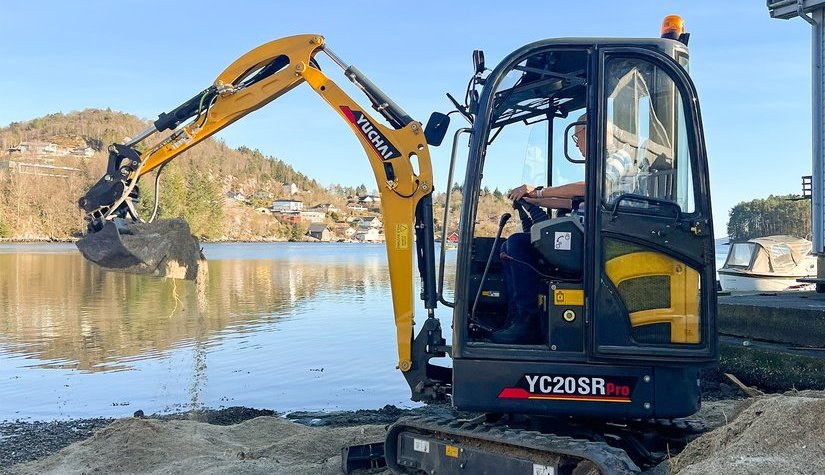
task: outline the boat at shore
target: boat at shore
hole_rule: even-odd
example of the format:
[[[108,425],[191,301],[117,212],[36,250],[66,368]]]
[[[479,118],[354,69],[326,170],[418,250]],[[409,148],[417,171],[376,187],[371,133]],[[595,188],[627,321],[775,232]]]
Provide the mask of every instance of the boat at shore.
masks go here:
[[[817,277],[817,258],[811,253],[812,243],[808,240],[785,235],[775,235],[751,239],[745,242],[732,243],[723,267],[717,271],[723,291],[738,292],[753,292],[798,290],[814,290],[814,284],[798,282],[798,279]]]

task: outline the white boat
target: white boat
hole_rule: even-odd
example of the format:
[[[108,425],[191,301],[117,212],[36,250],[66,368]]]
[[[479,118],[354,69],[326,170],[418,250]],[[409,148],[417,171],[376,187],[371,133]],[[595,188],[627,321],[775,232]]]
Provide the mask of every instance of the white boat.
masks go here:
[[[811,241],[786,235],[776,235],[752,239],[745,242],[732,243],[725,264],[718,271],[722,291],[741,292],[753,292],[799,290],[814,290],[815,284],[798,283],[797,279],[817,277],[817,258],[811,254],[812,245]]]

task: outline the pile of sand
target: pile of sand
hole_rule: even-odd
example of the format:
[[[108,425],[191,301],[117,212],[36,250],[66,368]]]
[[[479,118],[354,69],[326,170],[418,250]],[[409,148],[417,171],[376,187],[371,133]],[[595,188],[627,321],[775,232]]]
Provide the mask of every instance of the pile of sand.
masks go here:
[[[726,474],[731,475],[765,473],[804,474],[825,473],[825,435],[821,432],[825,426],[825,393],[816,391],[805,391],[792,394],[766,396],[753,399],[743,406],[738,416],[728,424],[702,436],[692,442],[672,461],[672,473],[683,475],[714,474]]]
[[[43,460],[13,467],[12,473],[26,474],[69,474],[94,473],[117,474],[268,474],[301,475],[341,474],[341,448],[350,445],[382,441],[386,432],[384,425],[372,425],[342,428],[308,427],[277,417],[258,417],[233,426],[220,426],[185,420],[163,421],[133,418],[116,421],[87,440],[76,443]]]
[[[229,426],[221,426],[186,420],[162,421],[136,418],[119,420],[84,441],[76,443],[43,460],[13,467],[11,473],[24,475],[100,473],[113,474],[268,474],[313,475],[341,473],[341,447],[383,441],[387,425],[378,424],[349,427],[310,427],[277,417],[265,416]],[[666,473],[668,464],[673,474],[688,475],[777,473],[788,474],[825,473],[825,392],[806,391],[792,394],[764,396],[749,400],[705,405],[700,415],[712,425],[727,423],[690,443],[681,454],[651,473]],[[739,415],[731,414],[738,404]]]

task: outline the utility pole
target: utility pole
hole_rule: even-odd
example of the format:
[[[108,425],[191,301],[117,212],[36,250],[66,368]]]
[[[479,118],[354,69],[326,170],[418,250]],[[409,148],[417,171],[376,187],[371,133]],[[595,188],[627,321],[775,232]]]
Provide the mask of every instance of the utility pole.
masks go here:
[[[785,19],[800,17],[812,26],[812,177],[811,181],[812,217],[812,233],[813,251],[817,256],[817,269],[816,288],[818,293],[825,293],[825,188],[825,128],[825,70],[823,66],[825,47],[825,0],[767,0],[767,7],[772,18]]]

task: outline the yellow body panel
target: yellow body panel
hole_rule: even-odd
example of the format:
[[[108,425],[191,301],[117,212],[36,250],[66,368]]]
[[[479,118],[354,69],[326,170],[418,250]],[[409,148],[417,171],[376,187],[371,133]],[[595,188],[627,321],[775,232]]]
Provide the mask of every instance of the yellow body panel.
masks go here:
[[[429,152],[421,124],[413,121],[397,131],[379,123],[322,72],[311,65],[311,58],[324,49],[324,38],[319,35],[298,35],[269,42],[250,51],[228,66],[217,78],[214,83],[219,92],[209,110],[205,120],[197,119],[179,129],[172,135],[173,139],[160,142],[141,155],[142,165],[132,179],[138,179],[208,137],[249,113],[262,107],[303,82],[308,84],[349,124],[361,143],[373,169],[381,198],[386,232],[386,246],[390,273],[400,369],[405,372],[411,368],[411,350],[414,326],[413,315],[413,234],[415,208],[421,198],[433,192],[432,169]],[[281,56],[287,56],[289,64],[277,72],[247,87],[239,88],[233,87],[247,76]],[[400,154],[389,159],[374,143],[384,140],[389,142]],[[392,165],[395,177],[393,181],[387,181],[385,169],[387,163]],[[415,174],[410,158],[417,158],[419,173]],[[355,113],[361,122],[352,120]],[[368,133],[365,129],[368,120],[370,127]]]
[[[699,274],[690,267],[681,262],[666,255],[657,252],[641,251],[622,255],[611,259],[606,263],[605,270],[608,277],[617,287],[624,281],[643,277],[666,276],[670,279],[670,307],[638,311],[629,314],[632,327],[660,323],[669,323],[671,330],[671,342],[695,344],[700,342],[699,325]]]
[[[579,289],[558,289],[554,291],[554,305],[561,306],[584,306],[584,291]]]

